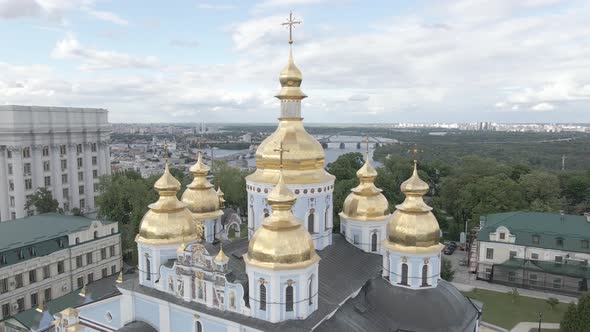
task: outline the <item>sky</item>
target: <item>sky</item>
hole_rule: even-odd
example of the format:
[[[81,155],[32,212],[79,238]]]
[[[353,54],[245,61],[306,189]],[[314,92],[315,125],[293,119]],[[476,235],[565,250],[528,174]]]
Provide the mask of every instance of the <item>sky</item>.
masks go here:
[[[304,100],[302,113],[306,122],[319,123],[473,122],[480,121],[511,122],[590,122],[590,1],[528,0],[417,0],[361,1],[351,0],[167,1],[145,0],[0,0],[0,39],[3,45],[0,54],[0,104],[9,104],[107,108],[111,123],[263,122],[274,123],[279,115],[279,101],[274,97],[279,90],[278,74],[289,59],[288,30],[282,24],[291,12],[302,23],[294,28],[293,57],[303,74],[302,90],[310,97]]]

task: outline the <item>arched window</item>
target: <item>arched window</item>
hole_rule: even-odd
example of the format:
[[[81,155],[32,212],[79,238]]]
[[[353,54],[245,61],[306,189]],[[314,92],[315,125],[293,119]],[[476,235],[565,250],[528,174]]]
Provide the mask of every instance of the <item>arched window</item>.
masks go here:
[[[147,256],[145,261],[146,265],[146,269],[145,267],[146,275],[146,280],[151,280],[151,268],[150,261],[148,257]]]
[[[377,233],[373,233],[371,237],[371,251],[373,252],[377,251]]]
[[[200,321],[196,321],[195,324],[195,332],[202,332],[202,325]]]
[[[325,210],[324,221],[325,229],[327,230],[331,228],[332,228],[329,222],[329,208],[328,206]]]
[[[403,263],[402,265],[402,269],[401,282],[399,282],[403,285],[408,285],[408,265],[405,263]]]
[[[308,292],[308,304],[311,305],[313,304],[313,276],[312,276],[309,281]]]
[[[428,265],[423,265],[422,270],[422,287],[429,286],[428,283]]]
[[[264,284],[260,284],[260,310],[265,311],[266,311],[266,288]]]
[[[315,216],[312,208],[312,210],[308,216],[308,229],[309,233],[314,233],[315,225]]]
[[[235,293],[232,291],[231,290],[229,297],[229,304],[230,308],[235,308]]]
[[[288,312],[292,312],[293,310],[293,287],[290,285],[288,285],[286,289],[286,311]]]
[[[80,243],[80,238],[78,237],[75,238],[75,243],[78,244]]]
[[[249,217],[248,219],[249,223],[248,227],[250,228],[254,228],[254,224],[255,216],[254,210],[252,206],[250,206],[250,210]]]
[[[94,231],[94,239],[98,239],[98,231]]]

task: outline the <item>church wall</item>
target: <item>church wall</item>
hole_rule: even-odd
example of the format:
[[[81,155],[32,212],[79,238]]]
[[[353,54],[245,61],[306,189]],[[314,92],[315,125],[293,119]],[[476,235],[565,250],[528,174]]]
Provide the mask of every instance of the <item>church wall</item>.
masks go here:
[[[180,244],[158,245],[151,245],[140,243],[138,243],[138,264],[140,284],[157,289],[155,282],[160,278],[160,266],[165,263],[170,259],[175,259],[177,255],[176,251]],[[146,279],[147,270],[146,253],[150,263],[151,280]]]
[[[194,317],[190,313],[176,310],[170,307],[170,314],[169,312],[170,322],[170,331],[193,331],[188,328],[194,325]]]
[[[366,252],[380,254],[381,250],[381,243],[386,237],[386,227],[389,219],[389,215],[378,221],[364,221],[345,218],[342,214],[340,214],[341,226],[341,232],[345,237],[347,241]],[[377,233],[376,250],[372,252],[372,234]],[[355,234],[357,237],[358,243],[355,245]]]
[[[392,251],[386,249],[385,255],[389,251],[389,269],[390,267],[389,279],[392,284],[397,285],[401,283],[403,270],[401,266],[405,263],[408,267],[408,271],[407,286],[413,288],[425,288],[436,287],[440,278],[441,260],[439,252],[422,254],[418,254],[400,253]],[[427,282],[428,286],[422,286],[422,270],[425,264],[428,266],[427,277]]]
[[[153,326],[160,326],[160,312],[158,303],[145,299],[139,297],[135,297],[134,310],[135,308],[135,320],[141,320],[149,323]]]
[[[117,296],[112,298],[82,306],[78,308],[80,311],[80,316],[86,319],[97,323],[101,325],[110,327],[117,330],[122,325],[121,314],[122,310],[121,305],[121,296]]]

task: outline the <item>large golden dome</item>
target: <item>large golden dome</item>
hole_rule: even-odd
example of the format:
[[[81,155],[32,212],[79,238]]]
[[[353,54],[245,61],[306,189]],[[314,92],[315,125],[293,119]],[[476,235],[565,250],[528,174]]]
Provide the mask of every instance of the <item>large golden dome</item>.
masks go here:
[[[211,183],[206,179],[210,168],[203,163],[201,153],[199,150],[197,162],[188,169],[194,176],[192,183],[188,185],[182,196],[182,201],[187,204],[188,209],[192,212],[194,217],[198,219],[209,218],[213,218],[222,215],[223,213],[220,209],[220,198],[218,194]]]
[[[157,202],[149,205],[150,210],[143,216],[140,226],[138,235],[135,240],[139,243],[152,244],[177,244],[194,239],[200,238],[200,234],[190,212],[186,207],[186,205],[177,199],[176,194],[180,188],[180,184],[169,172],[168,164],[166,162],[164,174],[156,181],[154,187],[158,192],[160,196]]]
[[[345,200],[341,215],[348,219],[362,220],[366,221],[382,219],[389,214],[389,205],[387,200],[380,189],[374,185],[374,181],[378,174],[370,162],[367,155],[365,163],[356,173],[361,183],[357,187],[353,188]]]
[[[256,152],[256,171],[247,177],[248,181],[277,184],[279,176],[279,164],[280,156],[278,151],[282,141],[283,148],[290,153],[283,155],[283,175],[285,183],[321,183],[333,181],[334,177],[324,170],[325,155],[321,144],[305,130],[300,113],[300,100],[307,96],[299,89],[302,81],[301,71],[294,65],[291,50],[288,64],[281,72],[280,76],[281,90],[276,97],[280,99],[282,108],[292,108],[291,113],[287,112],[280,117],[278,128],[260,144]]]
[[[441,250],[443,246],[440,242],[440,230],[438,222],[432,212],[432,208],[427,205],[423,200],[423,195],[427,193],[429,189],[428,183],[422,181],[418,175],[416,162],[414,168],[412,176],[401,185],[401,190],[405,193],[406,197],[403,203],[396,206],[396,210],[388,223],[387,230],[388,237],[384,244],[387,247],[393,250],[405,252],[417,253],[436,252]]]
[[[273,190],[269,193],[267,200],[272,208],[272,214],[264,220],[259,228],[255,232],[249,242],[248,252],[244,255],[244,259],[247,264],[274,270],[303,268],[315,263],[320,259],[316,252],[311,236],[303,226],[301,221],[292,214],[291,210],[296,198],[286,186],[282,174],[279,174],[279,181]]]

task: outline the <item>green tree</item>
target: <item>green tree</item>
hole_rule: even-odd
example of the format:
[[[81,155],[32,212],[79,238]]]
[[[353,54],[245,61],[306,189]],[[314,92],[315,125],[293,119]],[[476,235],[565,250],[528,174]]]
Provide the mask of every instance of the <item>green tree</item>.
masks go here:
[[[450,260],[448,259],[443,257],[441,267],[441,278],[449,282],[453,281],[455,271],[452,268],[452,264]]]
[[[225,194],[226,206],[238,208],[245,214],[247,210],[247,197],[245,177],[250,174],[250,172],[229,166],[226,161],[215,161],[212,169],[213,177],[212,183],[217,187],[219,186],[224,193]]]
[[[538,171],[533,171],[533,172],[520,176],[520,184],[524,191],[525,198],[529,205],[531,210],[544,212],[559,211],[560,207],[560,201],[559,180],[557,176],[548,172]]]
[[[55,212],[59,212],[59,204],[57,200],[53,198],[52,194],[46,187],[38,188],[36,192],[28,198],[25,204],[25,210],[30,211],[35,211],[40,214],[44,213]]]
[[[336,177],[336,180],[344,180],[356,178],[356,173],[359,168],[361,168],[364,163],[364,159],[362,154],[357,152],[351,152],[339,156],[334,162],[330,163],[327,167],[327,171]]]
[[[578,304],[570,303],[564,315],[560,324],[560,331],[565,332],[586,332],[590,324],[590,296],[588,293],[584,293],[578,300]]]
[[[557,305],[559,304],[559,300],[558,299],[553,297],[548,297],[550,298],[546,299],[546,303],[551,307],[551,310],[554,310]]]

